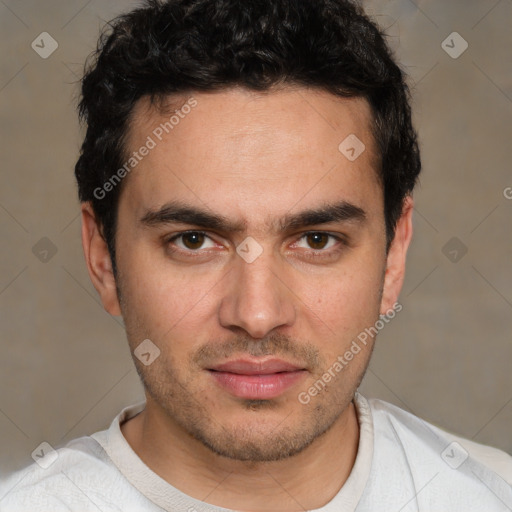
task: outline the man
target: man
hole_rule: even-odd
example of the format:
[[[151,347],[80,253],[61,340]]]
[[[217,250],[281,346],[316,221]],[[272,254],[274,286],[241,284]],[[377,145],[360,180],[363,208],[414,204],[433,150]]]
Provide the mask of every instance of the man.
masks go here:
[[[154,2],[114,20],[83,80],[80,112],[88,127],[76,171],[82,208],[82,238],[88,271],[108,313],[123,316],[131,351],[146,391],[146,402],[121,411],[108,430],[69,443],[47,462],[24,470],[4,482],[0,496],[1,510],[202,511],[497,511],[512,510],[512,458],[505,453],[457,438],[383,401],[366,399],[356,392],[367,367],[378,330],[401,308],[399,297],[412,230],[412,192],[421,167],[403,74],[394,62],[377,27],[349,0],[173,0],[163,3]]]

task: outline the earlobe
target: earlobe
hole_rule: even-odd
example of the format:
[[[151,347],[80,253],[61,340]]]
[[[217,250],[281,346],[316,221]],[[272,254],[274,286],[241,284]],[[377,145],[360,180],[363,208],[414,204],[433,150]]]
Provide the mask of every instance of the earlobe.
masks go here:
[[[117,316],[121,315],[115,279],[113,272],[112,263],[106,242],[103,237],[94,212],[90,202],[82,203],[81,209],[82,227],[82,242],[86,263],[91,280],[101,299],[103,306],[108,313]]]
[[[391,310],[397,301],[403,284],[405,272],[406,257],[412,236],[413,230],[412,224],[413,200],[411,196],[407,196],[404,201],[401,216],[397,223],[395,231],[395,235],[388,252],[382,297],[381,302],[380,314],[384,315]]]

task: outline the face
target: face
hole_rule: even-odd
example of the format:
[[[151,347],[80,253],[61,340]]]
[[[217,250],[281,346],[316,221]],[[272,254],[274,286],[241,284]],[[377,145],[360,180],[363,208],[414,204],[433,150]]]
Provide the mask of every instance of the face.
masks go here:
[[[127,143],[128,154],[139,149],[151,138],[156,144],[124,180],[119,206],[116,240],[119,298],[111,286],[96,285],[108,310],[116,313],[118,297],[132,353],[145,340],[151,340],[150,359],[158,346],[160,353],[148,366],[133,357],[147,390],[148,406],[159,409],[169,421],[217,454],[238,460],[267,461],[283,459],[305,449],[344,415],[367,366],[373,344],[372,339],[339,371],[331,371],[359,334],[393,306],[401,283],[390,260],[401,250],[386,252],[383,194],[377,171],[369,105],[362,99],[340,99],[325,92],[290,88],[261,94],[238,89],[193,94],[195,107],[184,109],[170,132],[154,130],[170,118],[142,99],[135,109]],[[366,147],[355,161],[337,148],[341,142],[353,133]],[[320,380],[324,383],[305,400],[305,393]],[[173,100],[178,110],[187,97]]]

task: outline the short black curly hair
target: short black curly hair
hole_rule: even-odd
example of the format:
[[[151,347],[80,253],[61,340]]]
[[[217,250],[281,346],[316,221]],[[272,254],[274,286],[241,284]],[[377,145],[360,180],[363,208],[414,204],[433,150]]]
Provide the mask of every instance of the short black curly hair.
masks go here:
[[[381,31],[365,14],[359,5],[349,0],[146,0],[144,5],[113,20],[100,37],[97,49],[88,61],[82,83],[82,94],[79,106],[80,119],[88,126],[75,169],[80,202],[90,201],[109,249],[115,273],[115,237],[117,209],[121,187],[115,187],[101,199],[93,192],[106,183],[125,161],[125,141],[131,114],[137,101],[148,96],[153,102],[173,95],[201,91],[213,91],[235,86],[260,91],[287,84],[317,88],[342,97],[363,97],[369,102],[373,116],[373,131],[380,158],[379,175],[383,184],[387,243],[391,243],[405,197],[411,194],[421,168],[417,136],[411,122],[410,95],[404,74],[396,63]]]

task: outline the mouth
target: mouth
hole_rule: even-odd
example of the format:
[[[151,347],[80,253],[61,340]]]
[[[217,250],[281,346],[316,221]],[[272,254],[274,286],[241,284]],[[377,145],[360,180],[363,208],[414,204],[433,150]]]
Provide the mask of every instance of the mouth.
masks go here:
[[[306,368],[278,359],[273,358],[264,360],[237,359],[220,364],[207,369],[216,383],[218,385],[233,396],[246,399],[260,400],[276,398],[282,394],[305,377],[308,372]]]

